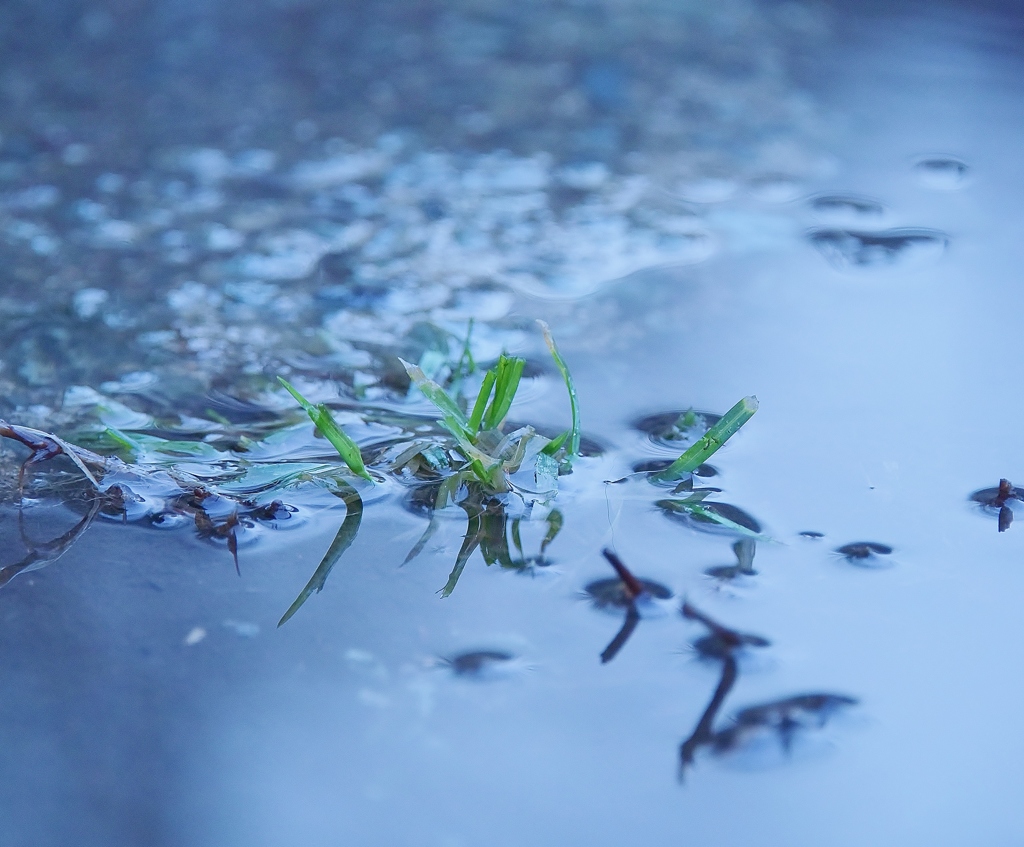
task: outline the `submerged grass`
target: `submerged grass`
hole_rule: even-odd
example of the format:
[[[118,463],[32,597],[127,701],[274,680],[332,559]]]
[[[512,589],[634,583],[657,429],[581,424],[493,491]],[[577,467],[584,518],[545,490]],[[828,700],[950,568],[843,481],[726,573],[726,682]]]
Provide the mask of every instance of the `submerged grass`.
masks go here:
[[[578,399],[573,379],[566,363],[558,350],[550,329],[546,322],[538,320],[538,324],[541,329],[550,352],[565,382],[570,401],[571,417],[571,429],[550,443],[559,445],[551,449],[548,455],[553,455],[567,438],[568,440],[565,461],[571,466],[572,461],[579,455],[581,436],[581,419]]]

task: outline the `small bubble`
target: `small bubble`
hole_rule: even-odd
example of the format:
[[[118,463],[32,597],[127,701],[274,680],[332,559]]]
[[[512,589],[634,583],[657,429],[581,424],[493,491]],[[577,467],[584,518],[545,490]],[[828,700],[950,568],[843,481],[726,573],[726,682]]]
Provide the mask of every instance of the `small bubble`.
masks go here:
[[[881,203],[871,198],[854,195],[821,195],[811,199],[810,206],[815,212],[827,214],[840,214],[869,217],[882,215],[886,209]]]
[[[64,164],[70,166],[78,166],[83,164],[89,159],[90,153],[90,149],[87,145],[80,143],[73,143],[66,146],[62,152],[61,157]]]
[[[915,171],[919,182],[923,187],[935,190],[954,190],[964,187],[968,180],[969,168],[967,164],[960,160],[952,157],[929,157],[919,160],[915,165]]]
[[[107,172],[102,174],[97,178],[96,183],[97,189],[104,193],[111,194],[116,193],[122,190],[126,183],[125,177],[116,173]]]
[[[74,294],[72,303],[75,314],[82,320],[87,320],[96,316],[109,298],[108,292],[99,288],[88,287],[81,289]]]

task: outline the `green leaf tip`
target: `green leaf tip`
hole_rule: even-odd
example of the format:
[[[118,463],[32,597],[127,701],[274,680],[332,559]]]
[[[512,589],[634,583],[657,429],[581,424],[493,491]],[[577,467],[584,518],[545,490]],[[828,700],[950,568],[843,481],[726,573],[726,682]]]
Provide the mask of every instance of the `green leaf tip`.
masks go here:
[[[581,435],[580,413],[578,399],[574,383],[566,362],[559,352],[547,322],[538,319],[537,323],[541,330],[549,350],[564,380],[569,397],[572,423],[567,438],[567,450],[566,461],[571,464],[572,460],[579,455]]]
[[[469,421],[462,410],[440,385],[428,378],[420,367],[398,358],[412,381],[419,389],[438,409],[442,414],[442,423],[457,438],[464,439],[472,442],[474,434],[471,430]]]
[[[358,446],[342,429],[336,421],[327,406],[323,404],[312,404],[305,398],[283,377],[278,376],[279,381],[307,413],[318,431],[332,444],[351,471],[362,478],[372,482],[374,481],[366,469]]]
[[[751,395],[742,399],[723,415],[719,421],[668,467],[659,473],[652,475],[652,479],[663,482],[676,481],[692,473],[722,447],[726,441],[740,429],[756,412],[759,404],[756,396]]]

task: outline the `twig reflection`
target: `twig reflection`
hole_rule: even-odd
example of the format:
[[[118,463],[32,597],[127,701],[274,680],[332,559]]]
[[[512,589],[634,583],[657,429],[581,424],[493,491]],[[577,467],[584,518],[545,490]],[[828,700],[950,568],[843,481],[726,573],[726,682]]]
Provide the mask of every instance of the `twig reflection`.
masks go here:
[[[671,593],[666,587],[651,581],[637,578],[613,551],[605,548],[603,555],[616,571],[617,578],[598,580],[586,586],[586,591],[597,609],[623,609],[625,613],[624,621],[620,629],[600,655],[602,664],[610,662],[619,652],[634,632],[641,619],[641,607],[648,604],[653,600],[664,600],[671,597]]]
[[[777,735],[784,751],[789,753],[795,735],[800,729],[824,726],[833,713],[843,707],[856,704],[857,700],[849,696],[829,693],[815,693],[801,694],[770,701],[745,708],[737,712],[725,727],[716,730],[715,725],[718,714],[738,677],[738,652],[746,646],[765,647],[771,643],[761,636],[736,631],[717,622],[688,603],[684,603],[681,611],[684,617],[700,622],[710,631],[695,643],[695,647],[702,656],[722,662],[722,673],[711,699],[690,736],[680,744],[678,779],[683,782],[687,768],[692,766],[699,751],[706,747],[718,755],[739,749],[750,736],[765,730]]]

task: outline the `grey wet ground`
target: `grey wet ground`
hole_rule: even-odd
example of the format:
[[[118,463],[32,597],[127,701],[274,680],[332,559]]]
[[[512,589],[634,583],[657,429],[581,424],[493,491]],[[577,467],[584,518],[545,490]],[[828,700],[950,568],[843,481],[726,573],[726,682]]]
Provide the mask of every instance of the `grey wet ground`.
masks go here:
[[[142,415],[206,414],[212,389],[261,402],[282,419],[288,404],[269,379],[279,372],[353,416],[404,402],[393,375],[396,350],[422,352],[423,322],[461,332],[473,316],[482,359],[506,346],[543,363],[534,317],[550,322],[577,380],[587,433],[608,448],[563,479],[556,502],[566,521],[541,566],[505,570],[472,557],[452,597],[439,599],[466,527],[463,513],[445,516],[420,557],[400,565],[427,525],[390,481],[368,495],[358,537],[319,592],[280,630],[276,624],[328,548],[346,512],[339,499],[302,490],[294,523],[242,535],[239,577],[223,542],[200,539],[189,521],[166,529],[99,518],[51,565],[19,574],[0,591],[0,831],[9,845],[560,844],[1015,844],[1024,828],[1016,797],[1020,777],[1021,527],[1003,531],[968,496],[1019,473],[1019,217],[1019,21],[994,9],[841,10],[791,4],[548,4],[515,8],[290,4],[36,9],[11,3],[2,12],[32,38],[7,38],[3,74],[3,416],[69,434],[100,418],[131,429]],[[740,574],[734,536],[668,520],[653,504],[668,493],[641,480],[608,486],[639,462],[673,455],[632,426],[639,417],[691,407],[718,413],[754,392],[762,407],[698,482],[756,519],[768,537]],[[586,586],[613,576],[602,547],[673,597],[639,604],[639,620],[611,662],[600,662],[626,612],[595,608]],[[731,682],[727,661],[691,647],[709,628],[677,613],[683,597],[714,620],[772,642],[738,652]],[[512,416],[558,428],[568,419],[563,386],[542,363]],[[82,515],[46,496],[25,506],[26,536],[39,542],[65,533]],[[6,447],[1,568],[26,552],[10,488],[20,453]],[[719,740],[701,745],[679,781],[680,744],[695,735]],[[864,559],[835,551],[865,542],[893,549]],[[695,733],[717,689],[724,693],[708,734]],[[526,521],[523,548],[536,551],[547,526]]]

